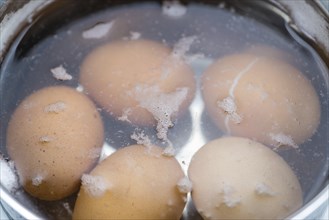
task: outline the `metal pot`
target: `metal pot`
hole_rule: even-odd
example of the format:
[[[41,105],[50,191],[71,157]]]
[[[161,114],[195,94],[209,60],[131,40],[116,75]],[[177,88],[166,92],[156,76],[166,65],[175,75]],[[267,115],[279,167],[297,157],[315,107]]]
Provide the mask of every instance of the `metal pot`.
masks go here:
[[[235,4],[241,7],[252,3],[259,6],[268,8],[284,18],[293,34],[301,35],[318,53],[326,63],[327,67],[329,66],[329,41],[328,37],[329,27],[329,8],[328,1],[312,1],[302,0],[298,1],[284,0],[272,0],[264,1],[258,5],[257,1],[250,0],[244,1],[240,1],[234,0]],[[57,1],[55,0],[36,1],[32,0],[19,1],[13,0],[0,0],[0,28],[1,32],[0,51],[0,63],[2,63],[5,55],[8,51],[11,44],[19,32],[23,31],[25,26],[31,22],[42,10],[48,7],[52,7],[52,3]],[[1,218],[2,219],[7,217],[11,219],[37,219],[48,218],[43,212],[34,212],[35,208],[31,209],[31,204],[27,204],[23,198],[18,199],[12,195],[2,186],[0,186]],[[303,207],[287,219],[328,219],[328,208],[329,182],[325,181],[320,184],[315,196],[308,201]],[[328,176],[328,156],[324,172]],[[2,148],[5,146],[0,146]]]

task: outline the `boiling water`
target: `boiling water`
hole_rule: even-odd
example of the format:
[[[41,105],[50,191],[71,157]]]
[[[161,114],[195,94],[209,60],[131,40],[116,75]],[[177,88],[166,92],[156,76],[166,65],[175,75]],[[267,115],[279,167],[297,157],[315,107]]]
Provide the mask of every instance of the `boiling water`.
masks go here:
[[[186,52],[186,57],[190,58],[190,64],[194,71],[198,82],[198,90],[200,90],[200,76],[213,61],[222,56],[240,52],[253,46],[264,45],[277,48],[290,55],[289,62],[300,70],[310,79],[320,98],[322,110],[321,123],[315,135],[299,147],[299,151],[292,149],[277,151],[288,163],[296,173],[302,186],[305,202],[309,201],[319,190],[327,176],[328,126],[328,89],[328,72],[321,60],[302,38],[294,33],[280,16],[259,5],[251,11],[252,5],[237,5],[233,2],[216,2],[207,3],[196,2],[172,8],[159,2],[132,3],[128,1],[124,4],[107,1],[63,1],[52,5],[23,29],[12,44],[1,66],[0,92],[1,96],[1,152],[6,156],[6,128],[11,115],[23,98],[41,88],[53,85],[66,85],[79,89],[79,68],[84,58],[93,48],[111,41],[136,38],[148,39],[164,43],[173,48],[179,42],[190,37],[195,39]],[[187,113],[174,122],[174,126],[168,130],[168,137],[175,147],[177,153],[176,157],[186,171],[192,156],[202,145],[223,135],[212,122],[205,111],[200,92],[198,92]],[[154,127],[140,127],[124,123],[110,116],[100,109],[105,126],[106,139],[104,145],[102,158],[120,148],[137,143],[130,136],[136,132],[143,132],[157,145],[166,145],[156,138],[156,131]],[[47,218],[70,218],[70,213],[73,208],[76,195],[57,202],[43,202],[31,197],[21,189],[16,192],[15,197],[34,212]],[[83,34],[100,24],[108,24],[109,32],[101,38],[89,39]],[[71,81],[58,81],[52,75],[50,70],[61,65],[74,77]],[[189,202],[184,212],[183,219],[201,219],[194,209],[193,204]]]

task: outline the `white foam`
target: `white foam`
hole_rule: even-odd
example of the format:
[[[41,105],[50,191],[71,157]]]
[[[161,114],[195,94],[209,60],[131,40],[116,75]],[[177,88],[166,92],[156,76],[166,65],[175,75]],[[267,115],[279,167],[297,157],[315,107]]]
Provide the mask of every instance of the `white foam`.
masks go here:
[[[233,187],[229,185],[225,184],[222,191],[223,195],[223,202],[227,207],[232,208],[237,206],[241,201],[241,199],[239,198],[234,197],[234,195],[233,195],[235,191]]]
[[[49,136],[45,135],[47,136],[43,136],[39,138],[39,141],[43,143],[48,143],[54,140],[55,140],[55,138],[51,136]]]
[[[72,75],[68,74],[65,68],[61,65],[57,67],[50,70],[52,73],[53,77],[57,79],[57,80],[61,80],[63,81],[68,80],[72,80]]]
[[[114,22],[115,21],[110,21],[112,22],[101,23],[97,24],[91,28],[84,31],[83,30],[82,36],[83,38],[88,39],[99,39],[105,37],[110,31],[113,26]]]
[[[184,37],[179,40],[174,46],[173,48],[172,55],[175,58],[185,58],[186,54],[190,49],[193,44],[196,41],[197,37],[195,36],[190,36],[188,37]]]
[[[149,149],[151,149],[152,145],[151,141],[148,136],[143,132],[145,131],[141,131],[135,130],[133,134],[131,135],[131,139],[135,140],[137,143],[138,144],[143,145]]]
[[[106,191],[110,189],[110,186],[105,179],[101,176],[95,176],[87,174],[83,174],[82,179],[81,177],[82,182],[82,186],[84,187],[85,192],[94,197],[99,197],[103,195]]]
[[[129,123],[132,122],[128,119],[130,118],[128,118],[132,111],[131,108],[128,108],[124,109],[121,116],[117,118],[119,119],[117,120],[129,122]]]
[[[18,178],[15,171],[15,166],[13,161],[9,161],[8,163],[5,159],[3,159],[0,154],[0,178],[1,176],[0,181],[1,185],[5,188],[11,193],[15,192],[19,187],[18,180]]]
[[[275,194],[274,192],[269,186],[262,182],[258,183],[257,183],[255,187],[255,192],[257,195],[266,196],[274,196]]]
[[[184,177],[180,179],[177,184],[177,187],[180,193],[182,193],[186,194],[192,191],[192,182],[186,177]]]
[[[60,101],[49,105],[44,108],[44,112],[49,113],[59,113],[63,111],[67,108],[67,105],[63,102]]]
[[[84,90],[84,87],[80,84],[76,87],[76,91],[81,92],[85,91]]]
[[[237,124],[241,123],[242,119],[242,115],[241,117],[237,112],[237,107],[235,102],[233,98],[231,97],[227,97],[222,100],[223,101],[218,101],[218,106],[224,110],[228,115],[228,118],[236,124]]]
[[[163,4],[162,9],[162,13],[167,16],[174,18],[179,18],[185,15],[187,11],[187,7],[183,5],[178,1],[164,1]]]
[[[190,49],[190,48],[197,38],[196,36],[191,36],[187,37],[184,37],[179,40],[174,46],[172,51],[168,58],[165,61],[162,66],[162,70],[161,79],[163,80],[167,78],[170,74],[175,72],[175,68],[176,69],[182,65],[184,60],[185,61],[192,58],[190,54],[188,57],[187,53]]]
[[[133,91],[128,92],[135,100],[139,102],[139,106],[144,108],[148,111],[153,115],[157,122],[156,131],[157,129],[157,137],[162,140],[169,142],[167,135],[168,129],[174,125],[172,121],[172,116],[178,112],[180,106],[186,98],[189,90],[187,87],[177,88],[176,91],[169,93],[165,93],[161,92],[158,86],[137,85]]]
[[[32,185],[37,186],[38,186],[42,183],[44,179],[44,175],[38,174],[36,176],[32,178]]]
[[[173,147],[171,142],[169,142],[169,146],[168,146],[163,150],[162,155],[168,157],[174,157],[176,153],[176,151],[174,147]]]
[[[269,136],[270,136],[272,140],[276,142],[276,146],[277,148],[283,146],[288,146],[292,147],[296,149],[298,148],[298,145],[294,142],[293,138],[289,135],[283,134],[284,133],[279,133],[273,134],[275,133],[270,133]]]

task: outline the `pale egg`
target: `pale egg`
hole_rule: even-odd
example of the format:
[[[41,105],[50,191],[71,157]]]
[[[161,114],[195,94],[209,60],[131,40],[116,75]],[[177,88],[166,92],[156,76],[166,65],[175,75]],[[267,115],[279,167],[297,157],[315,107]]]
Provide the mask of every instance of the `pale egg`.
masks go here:
[[[189,177],[193,185],[192,198],[197,210],[204,219],[283,219],[302,206],[303,201],[301,188],[298,180],[294,173],[287,163],[277,154],[269,148],[259,143],[246,138],[230,137],[224,137],[210,142],[203,146],[192,158],[188,171]]]

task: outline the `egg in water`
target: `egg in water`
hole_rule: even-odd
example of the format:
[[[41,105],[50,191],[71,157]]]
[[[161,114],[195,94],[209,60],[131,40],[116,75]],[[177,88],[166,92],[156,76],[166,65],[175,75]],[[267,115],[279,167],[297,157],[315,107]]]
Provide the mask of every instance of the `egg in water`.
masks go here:
[[[7,149],[10,156],[15,163],[21,184],[27,192],[33,196],[43,200],[58,200],[68,196],[78,190],[82,174],[92,169],[99,157],[104,137],[103,124],[100,116],[93,102],[86,96],[72,88],[64,86],[53,86],[44,88],[35,92],[23,100],[12,115],[7,131]]]

